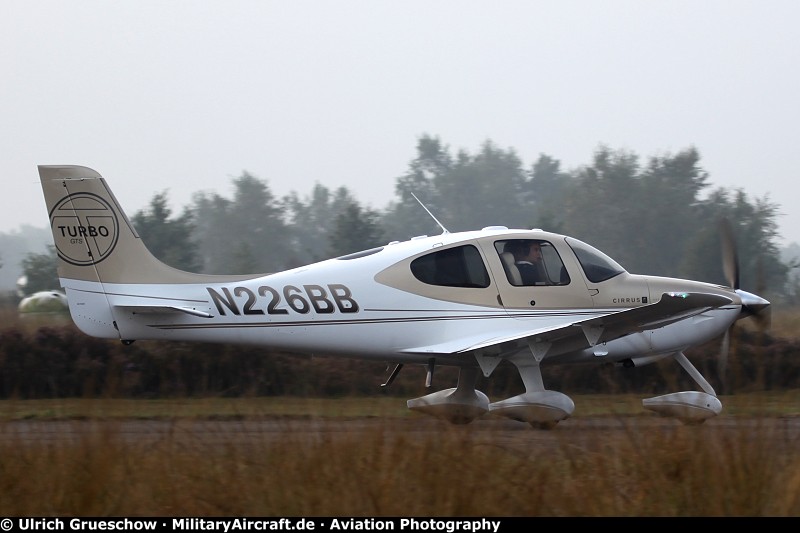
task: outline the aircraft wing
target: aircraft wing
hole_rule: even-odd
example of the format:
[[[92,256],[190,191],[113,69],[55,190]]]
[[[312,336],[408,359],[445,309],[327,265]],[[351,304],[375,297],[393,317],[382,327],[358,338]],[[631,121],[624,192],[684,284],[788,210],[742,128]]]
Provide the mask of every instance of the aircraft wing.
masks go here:
[[[571,322],[557,327],[534,329],[510,336],[479,339],[468,337],[434,346],[420,347],[407,351],[416,353],[467,354],[494,356],[510,355],[528,347],[531,343],[545,343],[558,346],[557,353],[588,348],[597,344],[611,341],[629,334],[662,327],[718,307],[731,304],[732,300],[726,297],[707,293],[664,293],[657,303],[614,312],[583,320]]]

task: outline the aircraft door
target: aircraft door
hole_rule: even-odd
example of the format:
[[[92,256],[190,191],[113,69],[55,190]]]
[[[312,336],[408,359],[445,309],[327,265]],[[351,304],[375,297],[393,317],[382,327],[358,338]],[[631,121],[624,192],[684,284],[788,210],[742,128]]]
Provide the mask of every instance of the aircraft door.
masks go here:
[[[584,278],[580,272],[580,266],[564,242],[555,239],[526,237],[522,238],[489,238],[481,241],[481,245],[496,283],[503,306],[509,311],[514,311],[513,315],[519,315],[519,311],[532,310],[594,308],[593,300]]]

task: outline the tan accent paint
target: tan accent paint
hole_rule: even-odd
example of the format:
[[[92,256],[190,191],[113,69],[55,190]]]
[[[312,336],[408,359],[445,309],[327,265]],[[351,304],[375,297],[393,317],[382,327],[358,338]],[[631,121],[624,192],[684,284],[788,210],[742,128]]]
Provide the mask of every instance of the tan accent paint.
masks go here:
[[[434,250],[430,249],[403,260],[379,273],[375,278],[377,282],[418,295],[456,303],[471,304],[502,309],[525,310],[552,310],[578,308],[589,309],[595,306],[583,274],[573,252],[565,242],[563,236],[535,230],[527,230],[516,233],[504,233],[500,235],[492,235],[469,241],[460,241],[452,246],[460,246],[469,242],[478,248],[489,272],[491,283],[486,289],[443,287],[422,283],[413,276],[410,269],[410,264],[413,260]],[[569,285],[558,286],[517,287],[510,284],[494,245],[496,240],[535,239],[546,240],[554,245],[570,275],[571,281]]]
[[[429,253],[434,249],[430,249],[402,260],[378,273],[374,278],[376,282],[414,294],[445,301],[503,309],[498,300],[498,294],[494,279],[493,273],[490,271],[490,286],[485,288],[458,288],[430,285],[417,280],[411,272],[410,264],[416,258]],[[473,241],[460,241],[454,246],[461,246],[467,243],[477,244]],[[443,250],[450,246],[444,246],[435,250]]]
[[[103,178],[94,170],[79,166],[39,166],[38,168],[53,232],[54,243],[59,253],[59,278],[114,283],[218,283],[251,279],[258,276],[253,275],[231,276],[208,275],[185,272],[166,265],[152,255],[141,240]],[[80,235],[93,225],[95,232],[101,225],[103,234]]]

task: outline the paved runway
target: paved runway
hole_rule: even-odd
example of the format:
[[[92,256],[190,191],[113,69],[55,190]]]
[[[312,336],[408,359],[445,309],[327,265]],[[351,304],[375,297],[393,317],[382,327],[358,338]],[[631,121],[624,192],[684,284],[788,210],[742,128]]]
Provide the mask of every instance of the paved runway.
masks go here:
[[[697,426],[686,426],[676,420],[646,415],[625,417],[579,417],[564,421],[552,430],[534,429],[527,424],[504,419],[489,418],[477,420],[467,425],[459,426],[425,416],[401,418],[313,418],[291,417],[230,419],[127,419],[97,420],[93,419],[45,421],[37,420],[21,420],[0,423],[0,442],[43,443],[75,442],[92,436],[109,435],[127,442],[145,444],[171,440],[220,445],[267,443],[273,439],[299,438],[308,439],[326,439],[382,432],[401,433],[419,438],[458,437],[470,438],[475,442],[530,450],[532,446],[557,446],[567,444],[589,450],[597,449],[611,439],[639,434],[660,435],[667,438],[683,431],[699,432],[706,436],[725,435],[757,439],[766,437],[796,447],[800,439],[800,417],[772,418],[717,417]]]

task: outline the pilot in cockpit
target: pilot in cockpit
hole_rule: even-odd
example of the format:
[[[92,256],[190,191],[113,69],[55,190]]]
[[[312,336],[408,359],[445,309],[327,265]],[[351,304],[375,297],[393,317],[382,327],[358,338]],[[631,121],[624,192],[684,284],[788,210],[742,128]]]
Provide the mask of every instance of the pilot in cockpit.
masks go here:
[[[541,248],[540,243],[536,241],[521,240],[511,243],[511,251],[514,255],[515,263],[520,273],[523,285],[534,285],[546,282],[545,270],[543,265]]]

